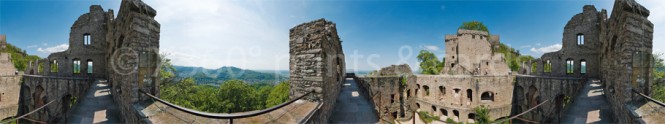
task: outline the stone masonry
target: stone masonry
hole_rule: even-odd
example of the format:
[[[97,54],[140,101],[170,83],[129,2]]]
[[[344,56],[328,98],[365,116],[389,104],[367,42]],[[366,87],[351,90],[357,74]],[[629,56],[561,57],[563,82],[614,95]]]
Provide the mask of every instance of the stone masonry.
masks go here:
[[[5,49],[7,44],[6,39],[6,35],[2,34],[4,35],[0,35],[0,50]]]
[[[25,99],[20,102],[22,108],[21,114],[34,110],[36,103],[49,102],[45,100],[60,99],[54,97],[64,97],[57,103],[66,102],[65,97],[77,97],[82,98],[80,93],[84,93],[95,80],[107,80],[111,88],[113,100],[120,110],[121,119],[126,123],[139,123],[147,121],[146,117],[138,112],[143,108],[138,105],[149,98],[138,91],[142,90],[151,94],[159,95],[159,79],[157,74],[159,65],[159,40],[160,24],[154,20],[156,11],[140,0],[123,0],[117,18],[115,16],[113,10],[104,11],[101,6],[97,5],[90,6],[90,11],[80,16],[71,27],[69,46],[67,50],[49,55],[46,59],[31,62],[26,72],[29,79],[23,83],[21,96]],[[62,120],[65,114],[55,114],[47,110],[44,114],[36,114],[34,118],[40,121],[57,122]],[[38,94],[48,93],[39,97],[29,97]],[[52,109],[61,110],[66,113],[68,109]]]
[[[3,120],[7,118],[16,116],[18,109],[18,105],[20,89],[20,84],[21,76],[15,74],[16,69],[11,61],[10,54],[6,53],[0,53],[0,120]]]
[[[308,97],[307,100],[322,102],[323,106],[314,114],[310,122],[321,123],[327,123],[329,115],[334,107],[336,99],[344,82],[345,66],[344,54],[341,45],[341,41],[337,33],[335,23],[322,19],[302,24],[290,29],[290,99],[303,95],[308,92],[313,91],[314,97]]]

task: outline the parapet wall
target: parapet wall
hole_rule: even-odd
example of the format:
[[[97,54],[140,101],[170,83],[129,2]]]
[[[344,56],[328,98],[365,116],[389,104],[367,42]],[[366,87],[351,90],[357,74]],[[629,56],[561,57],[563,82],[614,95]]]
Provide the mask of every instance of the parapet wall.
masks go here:
[[[2,120],[10,117],[14,117],[18,114],[19,100],[19,96],[21,88],[20,89],[20,84],[21,76],[11,74],[13,75],[0,75],[0,120]]]
[[[528,76],[527,76],[517,76],[514,88],[512,103],[513,105],[512,114],[518,114],[532,108],[537,105],[546,100],[550,100],[550,101],[520,117],[529,120],[547,123],[555,123],[562,118],[566,110],[565,105],[573,102],[574,98],[587,81],[587,79],[581,78],[559,77]],[[570,100],[567,104],[565,100],[567,96]],[[585,101],[576,101],[580,103]]]
[[[32,75],[25,75],[23,78],[23,82],[21,85],[19,112],[18,116],[34,110],[46,104],[51,101],[55,100],[54,102],[43,109],[26,117],[29,119],[51,123],[57,123],[65,120],[70,111],[74,109],[69,105],[74,102],[72,99],[77,99],[79,100],[84,97],[86,91],[93,83],[94,79],[69,77],[68,78],[62,77],[34,76]]]

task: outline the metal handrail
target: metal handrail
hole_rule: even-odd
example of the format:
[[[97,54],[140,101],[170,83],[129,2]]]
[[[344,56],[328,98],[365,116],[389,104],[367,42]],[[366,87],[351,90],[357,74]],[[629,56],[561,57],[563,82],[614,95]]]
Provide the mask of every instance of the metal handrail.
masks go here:
[[[546,100],[539,104],[531,108],[526,111],[519,114],[518,114],[506,119],[502,119],[504,120],[497,122],[492,123],[494,124],[499,124],[505,122],[505,121],[514,119],[519,117],[520,116],[532,111],[533,110],[534,110],[545,103],[549,102],[550,99],[549,99],[547,100]]]
[[[47,106],[51,104],[57,100],[59,99],[55,99],[51,101],[46,104],[45,104],[38,108],[34,110],[23,115],[16,118],[13,118],[3,122],[0,122],[0,124],[2,124],[6,123],[20,119],[22,119],[27,116],[32,114],[40,110],[41,110]]]
[[[173,104],[159,98],[142,90],[139,90],[139,91],[156,100],[161,103],[166,104],[166,105],[177,109],[178,110],[191,114],[204,117],[218,119],[233,119],[251,117],[271,112],[272,111],[276,110],[292,103],[312,93],[313,91],[308,92],[305,94],[292,100],[286,102],[269,108],[257,111],[253,111],[244,113],[213,113],[203,112],[195,110],[190,109]]]
[[[632,93],[633,92],[649,100],[650,101],[651,101],[663,107],[665,107],[665,103],[662,102],[652,98],[642,93],[641,93],[634,89],[632,89]]]

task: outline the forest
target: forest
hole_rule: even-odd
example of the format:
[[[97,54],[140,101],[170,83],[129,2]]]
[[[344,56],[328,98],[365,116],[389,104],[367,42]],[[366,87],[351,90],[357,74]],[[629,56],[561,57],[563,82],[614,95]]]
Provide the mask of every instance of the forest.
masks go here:
[[[160,90],[161,94],[160,98],[180,106],[196,110],[214,113],[230,113],[257,110],[268,108],[282,103],[288,101],[289,83],[285,81],[275,84],[264,82],[251,84],[238,79],[234,79],[226,80],[218,86],[197,84],[195,78],[190,77],[186,78],[176,78],[178,73],[175,67],[171,64],[171,60],[163,57],[160,75],[162,81]]]

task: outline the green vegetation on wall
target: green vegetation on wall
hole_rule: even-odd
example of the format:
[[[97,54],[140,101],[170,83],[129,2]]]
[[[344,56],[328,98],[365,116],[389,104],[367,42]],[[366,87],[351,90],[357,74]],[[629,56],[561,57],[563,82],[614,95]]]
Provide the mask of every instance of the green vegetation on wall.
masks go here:
[[[489,31],[487,27],[481,22],[477,21],[472,21],[468,22],[463,22],[463,23],[459,28],[459,29],[474,30],[484,31],[489,33]]]
[[[27,69],[29,61],[36,61],[41,59],[41,58],[35,55],[28,55],[26,51],[19,48],[8,43],[6,48],[5,49],[1,49],[0,52],[7,53],[9,53],[11,57],[11,61],[12,61],[15,67],[18,71],[24,71]]]
[[[435,120],[440,120],[440,117],[439,116],[435,116],[431,115],[428,113],[424,111],[419,111],[418,114],[420,119],[424,122],[428,124]]]

